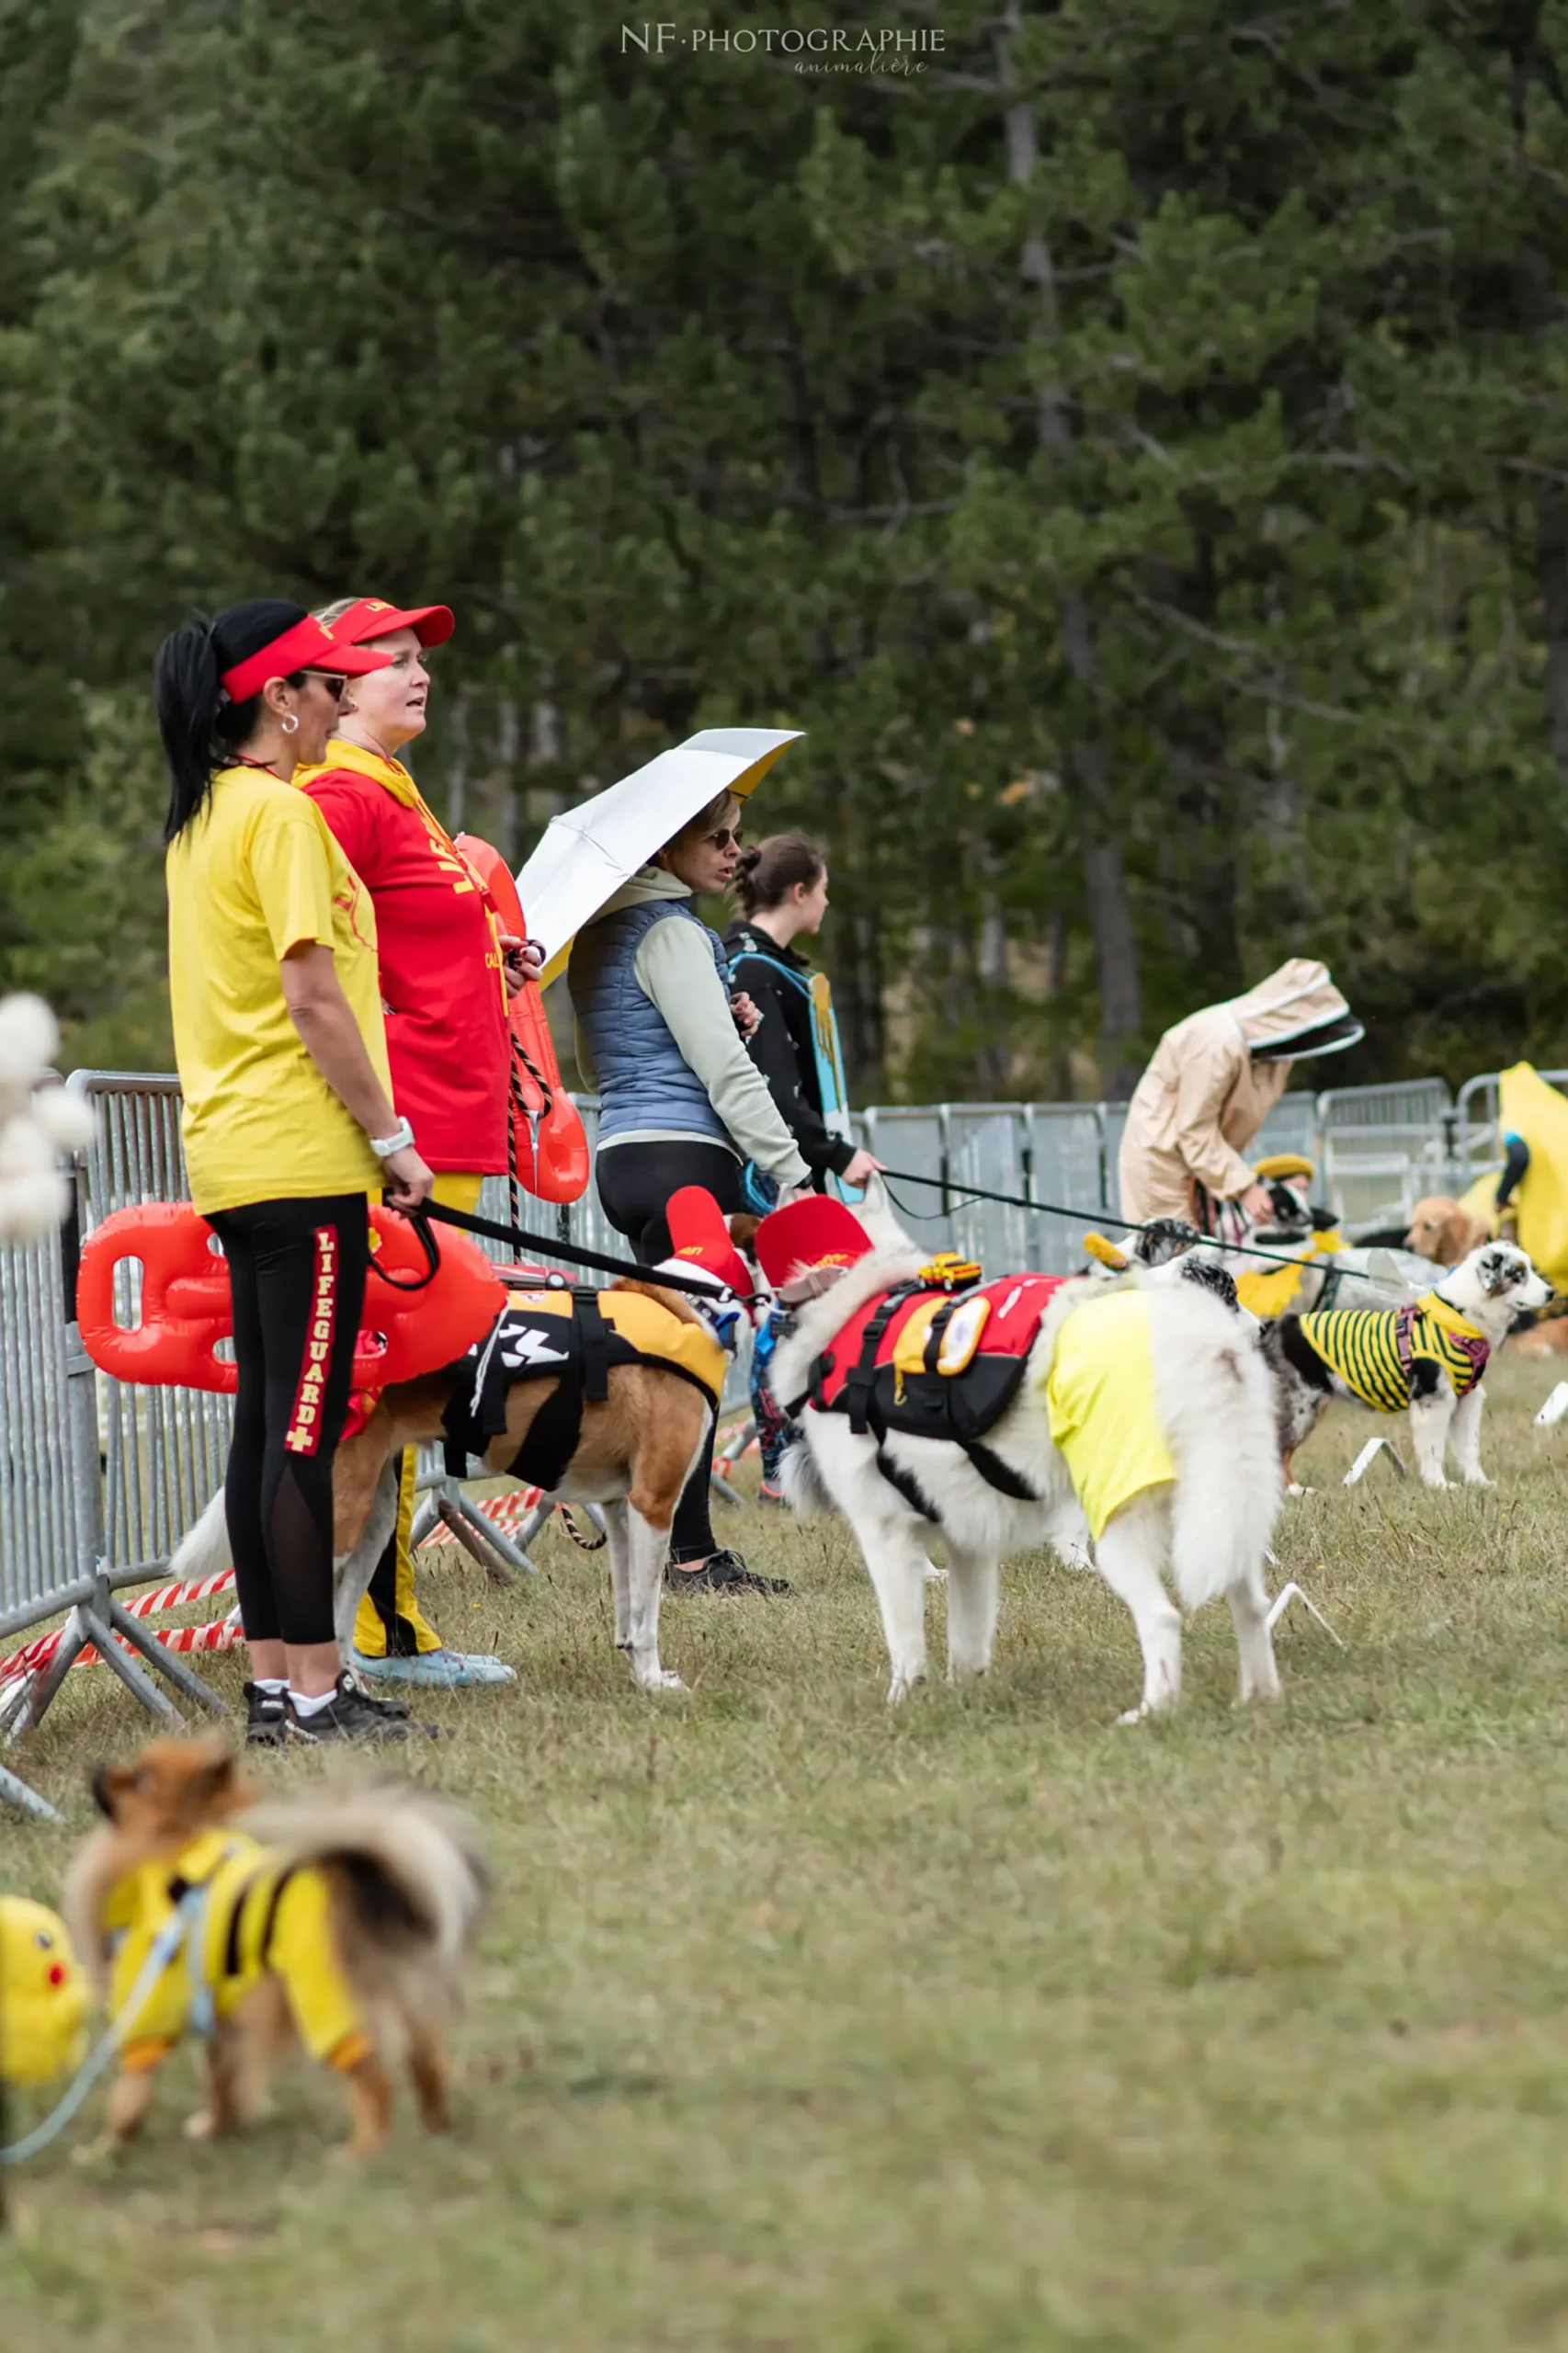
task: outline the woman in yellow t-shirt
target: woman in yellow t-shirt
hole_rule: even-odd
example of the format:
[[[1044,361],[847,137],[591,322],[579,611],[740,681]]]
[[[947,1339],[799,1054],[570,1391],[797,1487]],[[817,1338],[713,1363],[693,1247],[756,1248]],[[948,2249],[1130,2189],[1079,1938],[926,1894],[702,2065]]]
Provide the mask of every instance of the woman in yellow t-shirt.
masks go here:
[[[432,1177],[392,1102],[370,901],[311,801],[290,783],[296,762],[320,762],[348,677],[380,667],[386,656],[339,642],[298,605],[256,599],[168,637],[157,656],[155,702],[172,780],[166,835],[172,1023],[184,1100],[183,1133],[193,1201],[220,1236],[229,1266],[239,1388],[224,1495],[242,1620],[251,1655],[248,1738],[261,1743],[408,1737],[407,1711],[370,1700],[345,1671],[333,1630],[333,1461],[345,1417],[369,1256],[368,1194],[385,1184],[393,1204],[410,1209],[428,1196]]]

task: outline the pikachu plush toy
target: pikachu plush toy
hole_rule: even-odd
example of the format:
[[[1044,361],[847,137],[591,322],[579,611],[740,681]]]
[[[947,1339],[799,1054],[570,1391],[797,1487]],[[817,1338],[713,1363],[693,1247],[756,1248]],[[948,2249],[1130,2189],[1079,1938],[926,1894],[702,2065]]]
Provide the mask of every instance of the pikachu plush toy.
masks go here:
[[[28,1898],[0,1894],[0,2081],[19,2086],[44,2084],[79,2064],[85,2053],[90,1998],[86,1980],[73,1950],[64,1923],[55,1913]]]

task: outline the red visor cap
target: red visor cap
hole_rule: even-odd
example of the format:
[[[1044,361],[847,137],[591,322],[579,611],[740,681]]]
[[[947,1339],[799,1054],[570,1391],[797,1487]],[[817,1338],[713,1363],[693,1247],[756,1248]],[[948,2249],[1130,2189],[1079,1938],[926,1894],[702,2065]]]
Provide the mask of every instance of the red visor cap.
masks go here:
[[[756,1246],[758,1261],[776,1290],[803,1270],[852,1265],[873,1249],[873,1241],[847,1206],[833,1197],[812,1195],[790,1203],[766,1216],[757,1229]]]
[[[331,626],[347,643],[359,644],[374,641],[401,629],[414,629],[423,649],[440,645],[452,636],[455,625],[452,610],[443,605],[402,609],[376,598],[361,598],[335,620]]]
[[[319,670],[332,675],[362,676],[389,665],[391,657],[363,649],[335,636],[333,630],[309,616],[221,676],[221,684],[233,703],[244,702],[273,677],[287,677],[302,669]]]
[[[668,1200],[665,1213],[672,1242],[672,1257],[711,1275],[743,1298],[751,1295],[755,1287],[753,1273],[731,1239],[727,1223],[713,1197],[704,1188],[690,1186],[680,1188]]]

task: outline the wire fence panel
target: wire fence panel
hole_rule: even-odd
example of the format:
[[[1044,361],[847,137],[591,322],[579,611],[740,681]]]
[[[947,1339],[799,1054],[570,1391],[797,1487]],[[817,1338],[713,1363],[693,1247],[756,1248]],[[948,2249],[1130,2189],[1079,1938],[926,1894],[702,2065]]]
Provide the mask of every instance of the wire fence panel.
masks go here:
[[[1065,1216],[1039,1211],[1034,1214],[1031,1246],[1027,1260],[1009,1262],[1044,1272],[1061,1274],[1075,1271],[1085,1264],[1083,1235],[1096,1224],[1096,1211],[1102,1207],[1105,1111],[1120,1106],[1036,1105],[1027,1107],[1029,1193],[1034,1199],[1060,1204],[1076,1213]]]
[[[97,1385],[100,1442],[104,1458],[103,1556],[112,1586],[134,1585],[156,1575],[222,1482],[233,1420],[233,1399],[213,1392],[165,1386],[140,1386],[100,1378]],[[78,1214],[83,1240],[111,1212],[146,1201],[187,1199],[189,1188],[180,1136],[181,1091],[175,1076],[77,1072],[69,1084],[93,1105],[98,1133],[78,1162]],[[140,1267],[129,1260],[116,1273],[116,1319],[132,1326],[140,1314]]]
[[[1386,1086],[1327,1090],[1317,1097],[1317,1117],[1322,1143],[1321,1189],[1352,1239],[1379,1228],[1406,1225],[1416,1199],[1449,1189],[1452,1100],[1443,1080],[1429,1079]]]
[[[1246,1148],[1246,1157],[1253,1162],[1274,1155],[1292,1153],[1314,1161],[1316,1187],[1322,1188],[1321,1152],[1316,1096],[1304,1091],[1287,1094],[1274,1106],[1254,1142]]]
[[[1032,1263],[1034,1218],[1031,1211],[984,1200],[965,1200],[966,1188],[972,1186],[1021,1197],[1026,1195],[1028,1174],[1028,1125],[1026,1107],[1011,1104],[979,1106],[964,1104],[947,1107],[948,1169],[951,1187],[953,1243],[962,1257],[979,1262],[987,1272],[1017,1269]]]
[[[31,1247],[0,1247],[0,1635],[8,1635],[67,1608],[88,1588],[93,1563],[80,1522],[66,1433],[70,1423],[67,1349],[61,1238],[56,1233]]]
[[[869,1107],[863,1116],[869,1148],[887,1167],[936,1182],[900,1187],[894,1178],[895,1212],[921,1245],[932,1252],[953,1249],[957,1245],[947,1185],[947,1116],[945,1107]]]
[[[1119,1152],[1130,1107],[1126,1101],[1103,1102],[1097,1107],[1101,1123],[1103,1176],[1100,1195],[1102,1206],[1115,1217],[1122,1214],[1119,1178]]]

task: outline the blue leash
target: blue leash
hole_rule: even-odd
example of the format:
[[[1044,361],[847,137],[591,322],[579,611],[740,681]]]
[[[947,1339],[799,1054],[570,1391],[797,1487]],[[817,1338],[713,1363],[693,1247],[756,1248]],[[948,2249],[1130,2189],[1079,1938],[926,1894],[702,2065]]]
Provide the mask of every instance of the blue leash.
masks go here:
[[[0,2148],[0,2165],[21,2164],[48,2147],[80,2109],[89,2091],[119,2052],[152,1989],[197,1928],[205,1907],[207,1890],[204,1884],[188,1888],[177,1908],[155,1937],[144,1965],[120,2012],[85,2061],[54,2110],[21,2140]]]

